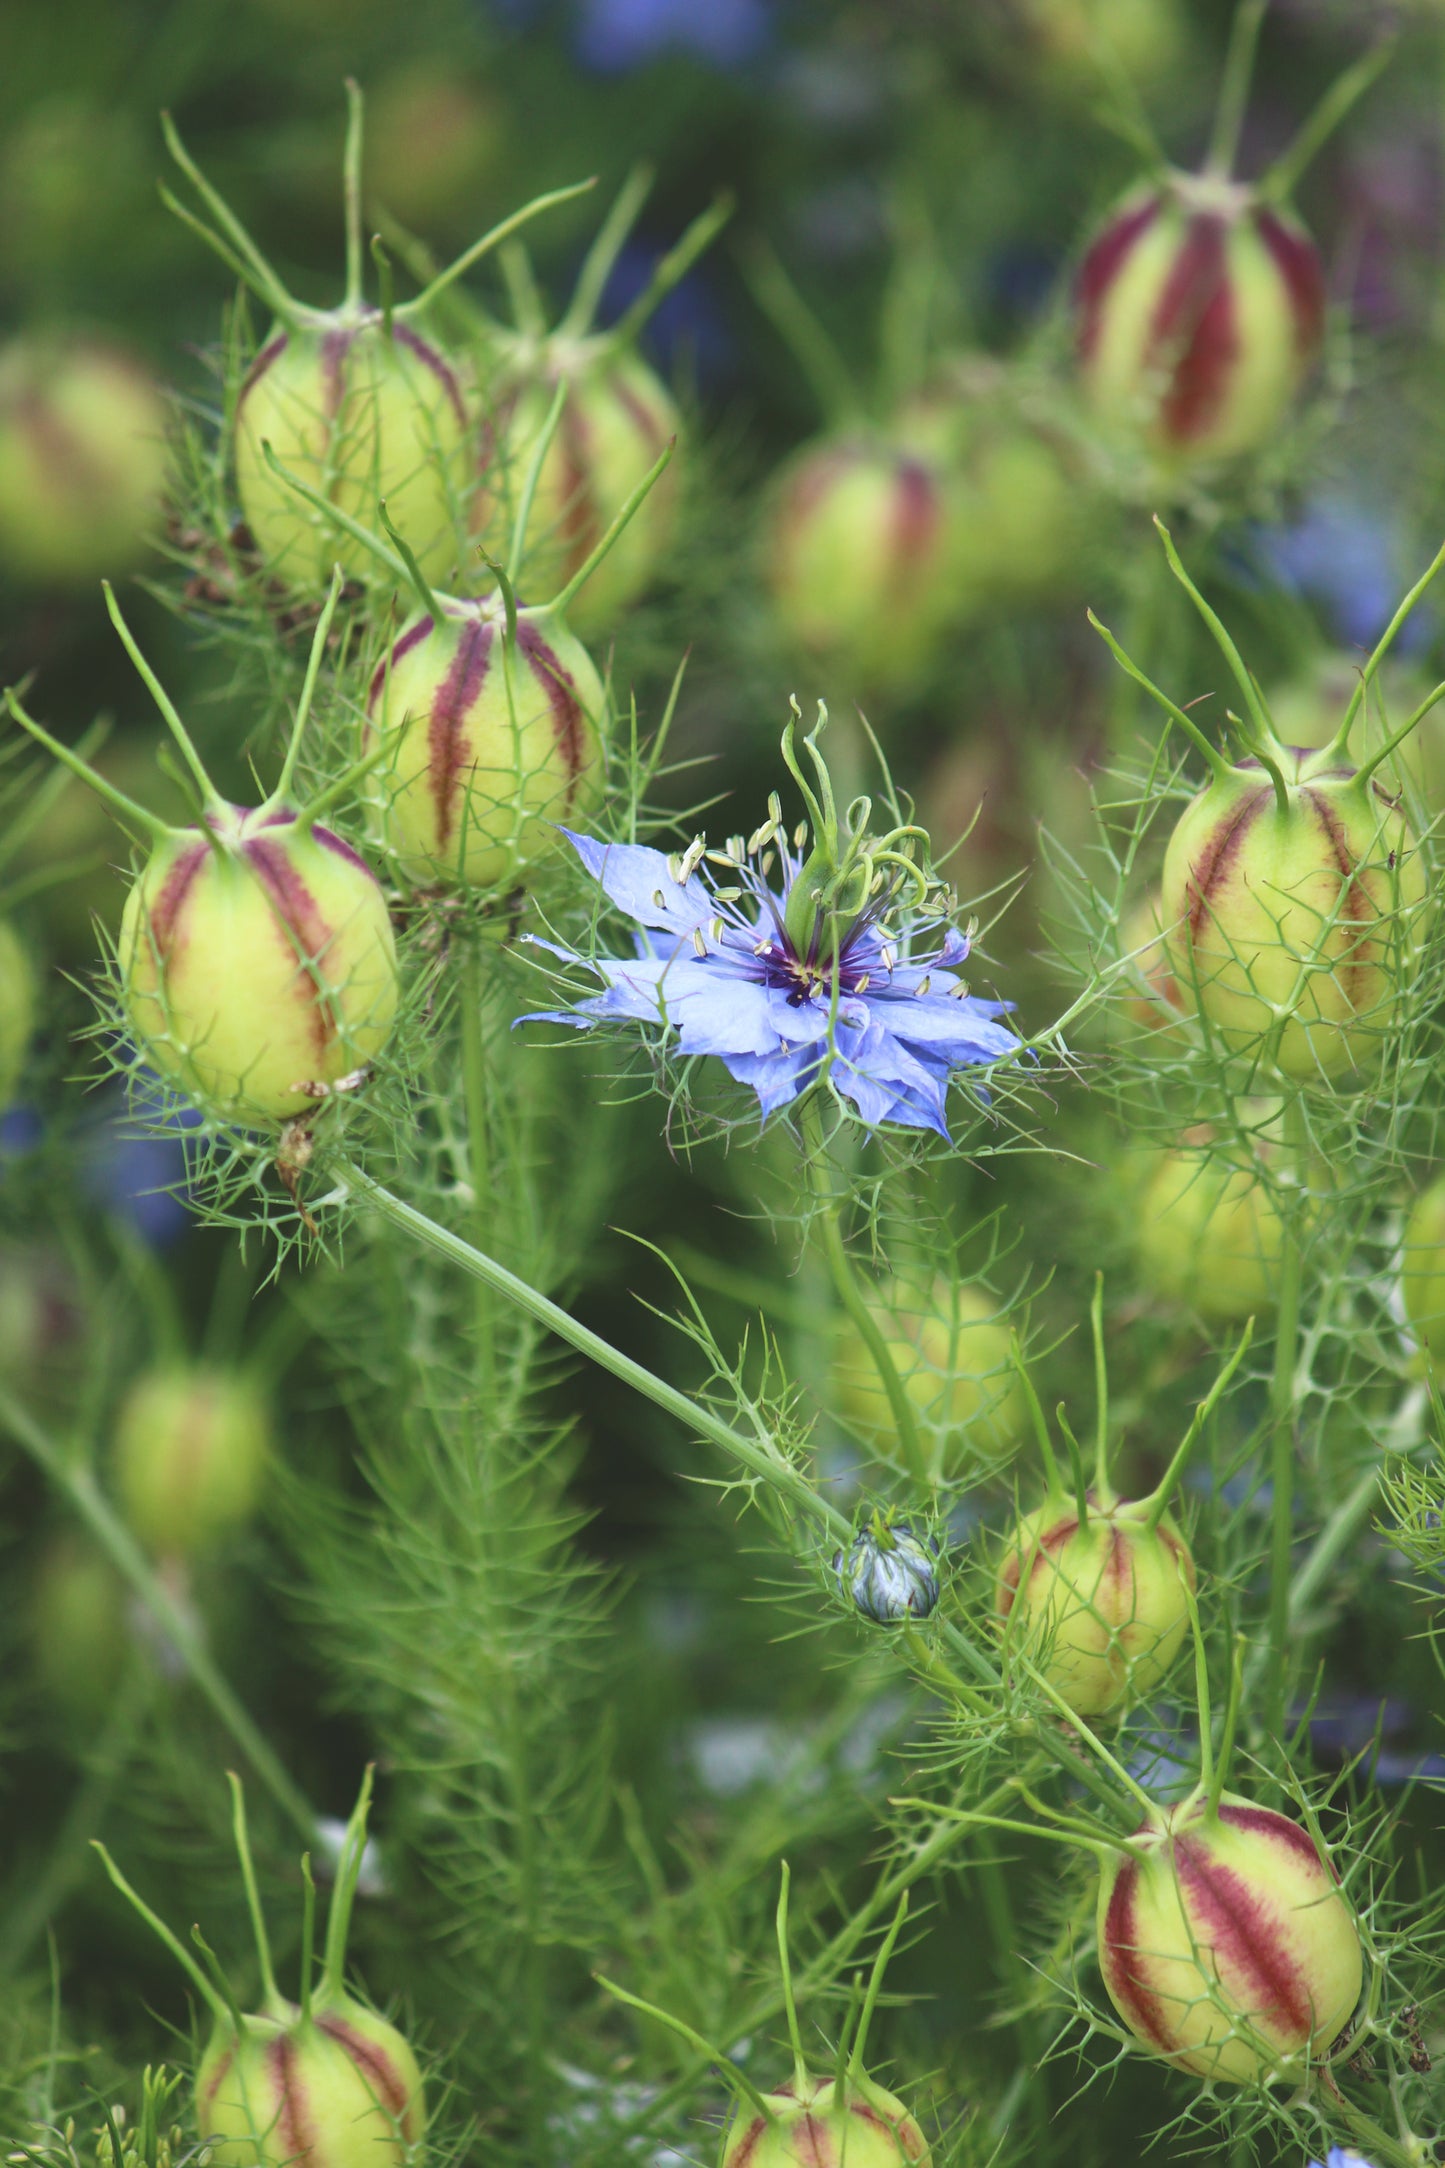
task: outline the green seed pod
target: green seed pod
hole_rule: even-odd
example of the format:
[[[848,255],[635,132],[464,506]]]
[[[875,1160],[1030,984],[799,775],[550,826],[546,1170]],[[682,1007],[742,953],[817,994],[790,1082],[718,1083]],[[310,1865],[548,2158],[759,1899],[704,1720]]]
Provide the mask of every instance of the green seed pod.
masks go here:
[[[35,1025],[36,991],[34,974],[29,955],[13,925],[0,919],[0,1111],[9,1103],[19,1081]]]
[[[1190,25],[1180,0],[1026,0],[1024,14],[1031,47],[1049,85],[1074,97],[1096,97],[1111,74],[1120,74],[1143,93],[1159,88],[1178,72],[1190,49]]]
[[[43,1689],[65,1715],[80,1723],[91,1723],[102,1714],[118,1682],[128,1646],[126,1589],[114,1565],[88,1538],[67,1530],[46,1546],[36,1564],[31,1598],[30,1625],[36,1674]]]
[[[1088,1518],[1081,1524],[1077,1507],[1052,1499],[1019,1521],[1009,1539],[997,1577],[995,1607],[1011,1647],[1028,1649],[1059,1696],[1082,1717],[1099,1716],[1151,1693],[1172,1667],[1188,1628],[1188,1596],[1196,1584],[1192,1554],[1167,1511],[1150,1527],[1151,1501],[1100,1500],[1090,1492]]]
[[[1286,1230],[1280,1208],[1256,1164],[1224,1155],[1206,1127],[1189,1132],[1180,1148],[1149,1154],[1144,1163],[1147,1173],[1131,1219],[1142,1277],[1152,1292],[1190,1306],[1211,1323],[1238,1322],[1274,1311]]]
[[[1215,462],[1258,448],[1276,432],[1319,352],[1326,293],[1318,254],[1308,233],[1290,213],[1260,200],[1253,190],[1219,176],[1172,173],[1135,190],[1115,208],[1084,258],[1077,280],[1077,363],[1084,398],[1104,428],[1178,468]]]
[[[812,2078],[782,2086],[765,2096],[766,2115],[746,2101],[740,2102],[727,2131],[719,2158],[719,2168],[819,2168],[834,2161],[849,2168],[931,2168],[931,2153],[919,2125],[896,2097],[855,2071],[839,2085],[832,2079]]]
[[[940,1280],[930,1292],[904,1285],[891,1301],[876,1300],[869,1305],[886,1342],[905,1393],[923,1422],[923,1449],[931,1458],[935,1476],[954,1476],[1012,1452],[1025,1419],[1017,1378],[1010,1362],[1010,1327],[991,1299],[975,1286],[953,1287]],[[835,1410],[845,1424],[886,1457],[897,1457],[899,1446],[888,1398],[868,1349],[851,1324],[841,1329],[831,1372]]]
[[[530,517],[520,587],[533,601],[555,593],[582,566],[632,492],[640,485],[671,439],[680,439],[681,417],[661,380],[634,352],[616,350],[604,339],[565,341],[560,337],[545,343],[534,370],[519,382],[503,380],[494,393],[491,458],[504,481],[480,501],[478,527],[489,555],[505,557],[514,504],[559,386],[568,387],[555,433],[542,461]],[[612,628],[623,611],[649,587],[665,563],[673,541],[685,479],[677,453],[568,611],[582,632]]]
[[[1439,1176],[1415,1198],[1406,1219],[1402,1242],[1401,1287],[1405,1317],[1418,1344],[1418,1368],[1423,1371],[1427,1362],[1445,1377],[1445,1176]]]
[[[316,2004],[308,2018],[295,2006],[278,2002],[276,2010],[244,2018],[239,2036],[231,2024],[219,2026],[197,2072],[196,2124],[214,2168],[405,2168],[422,2136],[425,2122],[422,2080],[413,2052],[397,2029],[346,1995]]]
[[[1133,958],[1133,988],[1124,1004],[1129,1021],[1148,1032],[1169,1031],[1177,1032],[1186,1004],[1171,970],[1164,939],[1160,892],[1156,887],[1138,901],[1123,918],[1119,928],[1119,948],[1121,956]]]
[[[459,561],[458,536],[473,478],[474,457],[459,376],[440,347],[408,324],[386,320],[379,309],[358,305],[318,320],[274,326],[242,383],[235,416],[235,475],[243,514],[269,571],[292,588],[321,590],[336,562],[354,576],[371,569],[366,551],[302,499],[266,461],[262,447],[267,443],[286,470],[365,526],[375,525],[379,500],[408,535],[424,574],[444,579]]]
[[[560,842],[558,825],[595,806],[603,783],[605,688],[587,652],[561,623],[519,612],[512,633],[501,597],[467,603],[442,597],[407,624],[373,675],[368,695],[364,747],[369,751],[379,736],[386,750],[368,785],[379,837],[412,881],[503,893],[523,882]]]
[[[1252,757],[1222,770],[1185,810],[1170,840],[1164,867],[1161,904],[1171,967],[1183,993],[1228,1052],[1276,1067],[1292,1079],[1335,1078],[1381,1051],[1390,1034],[1401,994],[1415,973],[1427,880],[1421,857],[1399,806],[1331,753],[1276,746],[1282,792]]]
[[[103,575],[121,575],[143,558],[159,516],[167,463],[165,407],[151,379],[130,355],[110,346],[89,342],[54,344],[22,339],[0,351],[0,564],[21,580],[86,587]]]
[[[1123,2022],[1145,2047],[1181,2069],[1210,2080],[1241,2083],[1280,2078],[1303,2082],[1310,2059],[1324,2057],[1353,2015],[1363,1982],[1363,1956],[1358,1930],[1332,1867],[1307,1829],[1286,1817],[1225,1791],[1216,1810],[1198,1792],[1173,1810],[1156,1810],[1130,1840],[1131,1850],[1104,1866],[1097,1905],[1099,1963],[1105,1986]]]
[[[383,892],[363,859],[333,832],[279,808],[216,807],[203,827],[164,833],[128,895],[118,943],[118,966],[130,1023],[152,1064],[189,1095],[233,1121],[271,1123],[310,1110],[327,1086],[368,1065],[386,1042],[399,1000],[394,941]]]
[[[940,463],[876,439],[857,435],[825,438],[804,447],[786,464],[773,489],[764,532],[765,583],[780,632],[805,651],[846,669],[859,684],[871,690],[906,690],[928,676],[954,610],[953,509],[947,472]]]
[[[117,1417],[113,1442],[116,1482],[128,1522],[142,1542],[156,1554],[186,1556],[200,1552],[249,1518],[259,1498],[271,1445],[270,1417],[265,1397],[245,1374],[196,1364],[147,1370],[130,1385]]]

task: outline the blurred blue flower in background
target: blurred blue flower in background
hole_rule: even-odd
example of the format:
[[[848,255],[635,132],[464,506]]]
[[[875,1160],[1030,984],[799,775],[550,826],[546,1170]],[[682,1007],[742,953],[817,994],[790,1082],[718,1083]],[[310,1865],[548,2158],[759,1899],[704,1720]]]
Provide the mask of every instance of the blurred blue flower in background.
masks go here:
[[[1415,574],[1407,567],[1400,533],[1385,515],[1346,490],[1322,492],[1290,523],[1254,529],[1255,560],[1285,589],[1314,603],[1324,611],[1334,636],[1345,646],[1371,649],[1384,631]],[[1434,623],[1425,607],[1416,608],[1397,638],[1396,651],[1404,656],[1425,649],[1433,635]]]
[[[581,0],[575,46],[582,64],[601,73],[620,73],[643,66],[666,53],[684,53],[720,69],[746,66],[766,49],[772,29],[770,0]]]
[[[1310,2162],[1310,2168],[1373,2168],[1373,2164],[1368,2161],[1366,2157],[1350,2149],[1339,2147],[1332,2147],[1328,2155],[1327,2162],[1323,2164],[1316,2161]]]
[[[738,349],[707,267],[694,267],[656,307],[641,336],[641,345],[664,376],[673,377],[680,369],[707,389],[734,375]],[[629,240],[621,251],[603,293],[597,316],[600,327],[614,323],[647,287],[666,248],[640,236]]]
[[[128,1105],[113,1097],[100,1115],[87,1123],[80,1140],[79,1181],[83,1194],[97,1207],[127,1224],[149,1247],[166,1249],[180,1237],[192,1218],[186,1201],[187,1165],[184,1133],[197,1127],[203,1118],[195,1108],[164,1093],[159,1083],[143,1073],[131,1081]]]

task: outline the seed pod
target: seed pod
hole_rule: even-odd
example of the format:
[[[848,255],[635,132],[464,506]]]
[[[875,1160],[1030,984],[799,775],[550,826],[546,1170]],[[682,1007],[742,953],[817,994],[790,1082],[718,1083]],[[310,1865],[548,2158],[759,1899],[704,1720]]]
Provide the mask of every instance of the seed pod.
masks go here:
[[[242,511],[268,570],[292,588],[322,590],[336,562],[352,575],[370,570],[368,552],[293,491],[263,456],[266,442],[287,471],[368,528],[376,525],[378,500],[407,535],[424,574],[443,579],[458,561],[458,536],[472,479],[467,416],[458,374],[440,346],[407,323],[387,323],[379,309],[359,305],[311,322],[275,325],[242,383],[235,416],[235,472]]]
[[[1227,1051],[1253,1061],[1264,1059],[1292,1078],[1336,1077],[1379,1051],[1391,1030],[1399,997],[1415,972],[1426,875],[1405,818],[1393,801],[1327,752],[1275,747],[1286,789],[1283,809],[1271,780],[1252,756],[1221,772],[1187,807],[1171,837],[1163,869],[1162,904],[1169,957],[1179,986]]]
[[[1178,466],[1232,458],[1265,443],[1278,427],[1317,355],[1322,335],[1326,293],[1315,243],[1291,213],[1261,202],[1248,187],[1214,176],[1172,174],[1162,183],[1148,182],[1121,201],[1088,251],[1077,277],[1077,363],[1085,398],[1104,427]]]
[[[146,1371],[133,1382],[122,1404],[113,1435],[116,1480],[129,1525],[148,1548],[161,1555],[188,1555],[204,1550],[219,1537],[248,1519],[258,1500],[271,1444],[269,1413],[264,1396],[246,1374],[190,1364]]]
[[[28,340],[15,342],[0,352],[0,564],[22,580],[86,586],[101,576],[121,574],[141,560],[157,522],[167,463],[165,408],[152,380],[131,356],[117,348],[89,342],[56,346]]]
[[[1278,1298],[1279,1267],[1285,1244],[1285,1224],[1278,1205],[1256,1164],[1223,1155],[1206,1126],[1188,1133],[1181,1148],[1147,1155],[1148,1176],[1131,1217],[1142,1276],[1152,1292],[1188,1305],[1212,1323],[1234,1322],[1272,1313]]]
[[[9,1104],[21,1074],[34,1028],[36,1005],[36,986],[29,955],[11,923],[0,919],[0,1111]]]
[[[595,804],[602,786],[605,690],[586,650],[560,623],[519,613],[512,639],[500,597],[470,603],[435,597],[438,617],[426,612],[410,621],[372,677],[367,704],[366,749],[381,735],[387,751],[368,785],[381,838],[411,879],[422,884],[444,882],[500,892],[514,887],[558,845],[558,823]]]
[[[676,408],[660,378],[633,352],[612,350],[601,340],[545,349],[542,368],[523,382],[500,391],[490,429],[499,482],[480,503],[479,526],[491,555],[505,556],[512,510],[559,383],[568,387],[555,435],[543,460],[530,516],[521,585],[531,599],[556,593],[581,566],[682,425]],[[651,585],[671,549],[683,488],[683,467],[676,453],[607,555],[576,597],[568,613],[582,631],[613,627],[621,613]]]
[[[1226,1792],[1215,1814],[1200,1793],[1171,1810],[1157,1812],[1131,1837],[1131,1851],[1105,1866],[1096,1911],[1100,1970],[1112,2002],[1134,2037],[1179,2068],[1209,2079],[1242,2083],[1279,2077],[1302,2081],[1308,2059],[1325,2055],[1354,2012],[1362,1986],[1363,1960],[1358,1930],[1332,1868],[1307,1830],[1291,1819]]]
[[[85,1536],[67,1530],[45,1546],[36,1564],[31,1599],[30,1621],[36,1674],[43,1689],[64,1716],[91,1725],[101,1716],[120,1678],[128,1648],[126,1588],[112,1562]]]
[[[868,1526],[859,1531],[848,1548],[837,1553],[832,1563],[844,1596],[864,1617],[882,1626],[930,1616],[939,1601],[938,1540],[916,1535],[908,1520],[891,1521],[876,1514]]]
[[[1342,714],[1360,681],[1359,656],[1328,651],[1305,673],[1270,693],[1271,718],[1278,738],[1287,745],[1322,749],[1334,736]],[[1380,786],[1390,798],[1401,797],[1412,787],[1431,814],[1445,808],[1445,711],[1439,704],[1428,711],[1404,742],[1396,746],[1377,772]],[[1423,703],[1430,686],[1420,671],[1409,663],[1395,667],[1387,663],[1370,686],[1353,742],[1362,757],[1375,753]]]
[[[1149,1528],[1150,1501],[1098,1501],[1090,1494],[1088,1516],[1081,1526],[1077,1508],[1052,1500],[1019,1521],[1008,1542],[996,1585],[996,1611],[1012,1647],[1027,1647],[1058,1694],[1081,1716],[1098,1716],[1150,1693],[1172,1666],[1188,1627],[1188,1594],[1195,1587],[1195,1562],[1177,1526],[1167,1511]]]
[[[279,1121],[312,1108],[322,1088],[369,1064],[387,1040],[397,1006],[398,986],[393,936],[382,890],[362,858],[336,834],[281,809],[216,808],[204,827],[165,832],[128,895],[118,943],[118,966],[131,1025],[155,1068],[189,1094],[228,1118],[247,1123]]]
[[[422,2136],[425,2120],[422,2080],[409,2045],[395,2028],[347,1996],[319,2004],[308,2019],[293,2005],[279,2004],[275,2013],[245,2017],[239,2037],[232,2024],[219,2026],[196,2074],[197,2127],[215,2168],[403,2168]]]
[[[1445,1375],[1445,1176],[1439,1176],[1415,1198],[1406,1219],[1402,1243],[1401,1288],[1405,1316],[1419,1347],[1418,1366],[1422,1371],[1428,1361],[1440,1375]]]
[[[1186,1004],[1172,972],[1164,939],[1160,894],[1155,888],[1130,909],[1119,926],[1120,956],[1131,957],[1135,988],[1124,1003],[1129,1021],[1149,1032],[1176,1029]]]
[[[919,2125],[897,2098],[856,2072],[837,2085],[833,2079],[808,2078],[800,2084],[787,2083],[765,2096],[768,2115],[759,2114],[749,2102],[740,2102],[724,2139],[718,2168],[819,2168],[819,2164],[837,2162],[856,2168],[931,2168],[931,2153]]]
[[[885,1338],[904,1391],[923,1422],[923,1446],[935,1475],[948,1476],[1010,1452],[1019,1434],[1023,1413],[1016,1375],[1011,1365],[1009,1327],[991,1299],[975,1286],[952,1287],[940,1280],[930,1293],[903,1285],[891,1301],[876,1300],[869,1305]],[[889,1401],[869,1351],[852,1327],[845,1328],[832,1368],[835,1409],[844,1423],[885,1456],[894,1457],[900,1451]]]
[[[866,436],[841,436],[807,445],[786,464],[772,493],[764,534],[766,586],[783,636],[809,652],[845,669],[868,689],[906,690],[929,674],[954,605],[952,507],[947,473],[939,461]]]

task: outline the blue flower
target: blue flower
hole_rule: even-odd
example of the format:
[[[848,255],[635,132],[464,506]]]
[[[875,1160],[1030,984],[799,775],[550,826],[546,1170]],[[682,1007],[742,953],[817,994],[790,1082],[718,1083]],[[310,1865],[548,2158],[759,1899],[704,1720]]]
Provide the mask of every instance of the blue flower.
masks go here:
[[[771,30],[771,11],[767,0],[626,0],[584,0],[576,39],[578,54],[584,65],[605,73],[623,72],[646,64],[667,51],[684,51],[717,68],[743,67],[765,49]]]
[[[1331,2147],[1326,2164],[1311,2161],[1308,2168],[1374,2168],[1365,2157],[1349,2149],[1340,2147]]]
[[[1020,1050],[1015,1033],[996,1021],[1011,1005],[972,997],[954,969],[968,955],[969,941],[938,912],[897,910],[901,885],[917,895],[920,883],[901,881],[894,864],[863,883],[861,903],[832,912],[818,909],[802,938],[794,888],[805,862],[782,836],[776,798],[772,817],[746,847],[739,836],[722,852],[705,852],[700,838],[680,860],[646,847],[604,842],[566,831],[585,868],[615,905],[637,922],[634,956],[590,959],[606,990],[566,1011],[539,1012],[538,1018],[586,1028],[612,1023],[662,1024],[674,1033],[682,1057],[717,1056],[734,1079],[754,1089],[764,1119],[826,1079],[864,1123],[933,1130],[946,1140],[945,1095],[953,1072],[1006,1059]],[[779,886],[768,878],[776,861]]]

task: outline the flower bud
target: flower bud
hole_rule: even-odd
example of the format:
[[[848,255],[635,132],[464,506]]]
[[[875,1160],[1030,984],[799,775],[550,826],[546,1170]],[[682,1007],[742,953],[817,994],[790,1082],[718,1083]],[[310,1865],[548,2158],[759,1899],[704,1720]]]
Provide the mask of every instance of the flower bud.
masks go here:
[[[1406,1219],[1402,1241],[1401,1292],[1405,1316],[1419,1349],[1419,1367],[1423,1370],[1427,1362],[1445,1379],[1445,1176],[1439,1176],[1413,1201]]]
[[[596,803],[603,779],[604,686],[585,648],[558,622],[518,615],[515,641],[509,637],[501,598],[466,603],[437,597],[438,619],[426,613],[410,621],[373,675],[367,703],[367,749],[379,731],[387,751],[368,784],[382,839],[411,879],[424,885],[446,882],[502,892],[518,884],[559,842],[558,825]]]
[[[268,465],[262,448],[267,442],[284,469],[366,527],[376,528],[378,501],[385,500],[390,519],[405,533],[425,576],[444,577],[458,561],[458,527],[473,476],[468,421],[458,374],[440,348],[409,325],[394,320],[389,332],[381,311],[361,305],[303,325],[276,325],[244,378],[235,413],[236,484],[245,519],[267,568],[291,588],[323,590],[335,562],[351,575],[369,572],[372,562],[362,544],[336,527]]]
[[[1287,801],[1282,809],[1273,782],[1251,756],[1219,774],[1186,808],[1167,846],[1161,899],[1170,961],[1183,993],[1227,1051],[1252,1061],[1264,1059],[1292,1078],[1336,1077],[1382,1046],[1402,990],[1413,975],[1426,875],[1405,818],[1391,799],[1326,753],[1276,746]]]
[[[224,1116],[247,1124],[294,1117],[313,1106],[323,1087],[369,1064],[387,1040],[399,997],[393,936],[382,890],[361,857],[335,834],[285,812],[223,808],[207,818],[207,826],[165,833],[128,894],[118,944],[118,963],[129,1019],[151,1062],[168,1079]]]
[[[1276,430],[1317,354],[1322,334],[1326,293],[1315,243],[1292,214],[1260,201],[1248,187],[1218,177],[1172,174],[1162,183],[1149,182],[1121,201],[1088,251],[1077,277],[1077,364],[1087,402],[1105,427],[1180,466],[1231,458],[1264,444]]]
[[[876,1299],[869,1306],[882,1332],[905,1393],[921,1420],[923,1449],[935,1476],[951,1476],[1012,1451],[1023,1420],[1022,1400],[1011,1361],[1009,1325],[990,1298],[975,1286],[954,1287],[940,1280],[930,1292],[900,1285],[891,1301]],[[852,1326],[845,1326],[832,1369],[835,1409],[841,1420],[884,1456],[895,1457],[900,1450],[888,1397],[869,1351]]]
[[[120,1409],[114,1436],[115,1471],[120,1496],[130,1526],[149,1549],[162,1555],[188,1555],[202,1550],[249,1517],[258,1499],[271,1442],[268,1407],[258,1387],[244,1374],[197,1366],[168,1366],[145,1372],[133,1382]]]
[[[1253,1157],[1228,1154],[1205,1125],[1187,1133],[1181,1148],[1147,1155],[1148,1176],[1132,1218],[1136,1250],[1144,1280],[1153,1293],[1189,1306],[1212,1323],[1238,1322],[1273,1312],[1278,1296],[1278,1275],[1285,1242],[1285,1224],[1279,1206]]]
[[[1332,1868],[1305,1827],[1226,1792],[1215,1814],[1199,1793],[1169,1811],[1159,1810],[1132,1836],[1131,1851],[1107,1865],[1101,1879],[1097,1916],[1099,1963],[1105,1986],[1122,2020],[1139,2041],[1178,2067],[1205,2078],[1243,2083],[1282,2076],[1302,2081],[1306,2059],[1325,2055],[1354,2012],[1362,1986],[1363,1962],[1359,1934]]]
[[[219,2026],[196,2075],[197,2126],[214,2168],[403,2168],[422,2135],[425,2120],[422,2080],[412,2051],[397,2029],[347,1996],[317,2005],[310,2018],[280,2001],[274,2013],[244,2017],[240,2036],[230,2024]]]
[[[882,1626],[930,1616],[939,1599],[938,1542],[933,1537],[918,1537],[907,1520],[893,1521],[875,1513],[869,1525],[861,1530],[847,1549],[838,1551],[832,1563],[844,1596],[866,1618]]]
[[[948,479],[941,463],[886,443],[858,436],[826,438],[803,448],[784,468],[772,496],[765,529],[766,583],[781,633],[806,651],[841,665],[864,687],[904,691],[928,674],[954,604],[952,515]]]
[[[1096,1502],[1091,1493],[1087,1518],[1081,1526],[1077,1507],[1054,1498],[1018,1522],[1008,1543],[996,1585],[996,1610],[1012,1646],[1028,1649],[1055,1690],[1079,1716],[1108,1714],[1127,1700],[1146,1697],[1171,1668],[1188,1627],[1188,1595],[1196,1584],[1192,1554],[1167,1511],[1149,1528],[1150,1501]]]
[[[144,370],[124,351],[90,342],[58,346],[26,341],[13,343],[0,354],[0,564],[16,576],[32,581],[76,585],[123,573],[143,557],[158,514],[166,472],[166,414],[161,398]]]
[[[676,407],[660,379],[634,352],[608,352],[604,341],[583,342],[562,352],[554,344],[547,364],[534,378],[501,393],[492,427],[495,460],[508,485],[480,503],[480,524],[491,556],[506,557],[515,503],[560,381],[568,382],[567,399],[542,466],[529,518],[522,584],[529,599],[541,601],[559,590],[584,562],[682,425]],[[672,545],[682,493],[682,469],[677,452],[569,608],[569,616],[583,630],[608,629],[657,576]]]
[[[931,2168],[931,2153],[919,2125],[896,2097],[855,2071],[839,2085],[832,2079],[807,2078],[800,2084],[787,2083],[765,2096],[768,2113],[765,2117],[746,2101],[740,2102],[724,2139],[718,2168],[818,2168],[818,2163],[846,2162],[848,2168]]]
[[[10,922],[0,919],[0,1111],[10,1103],[21,1075],[34,1027],[36,1006],[35,977],[27,951]]]

